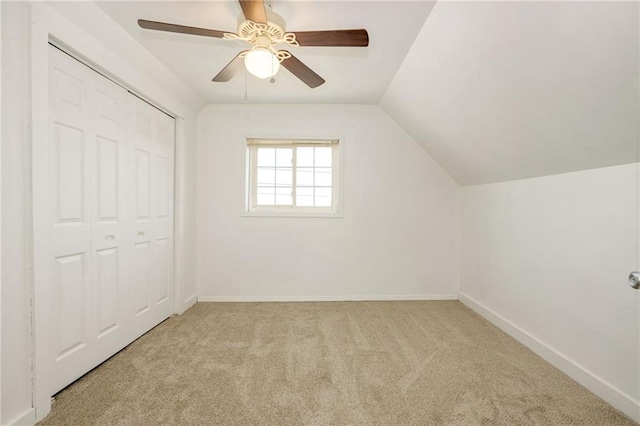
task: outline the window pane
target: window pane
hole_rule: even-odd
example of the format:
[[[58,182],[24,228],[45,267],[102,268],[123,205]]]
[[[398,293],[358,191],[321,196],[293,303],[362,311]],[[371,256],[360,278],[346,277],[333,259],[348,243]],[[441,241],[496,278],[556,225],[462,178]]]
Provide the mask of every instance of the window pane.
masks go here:
[[[332,167],[332,152],[333,148],[329,147],[315,147],[315,167]]]
[[[333,161],[338,151],[338,145],[320,144],[309,144],[304,141],[299,144],[295,141],[283,140],[282,143],[249,146],[248,153],[250,157],[247,163],[250,189],[257,211],[277,211],[286,212],[290,210],[294,212],[298,207],[303,211],[311,211],[315,209],[326,212],[333,204],[334,187],[339,183]]]
[[[275,199],[275,188],[271,187],[258,187],[257,190],[257,200],[256,198],[257,205],[274,205]]]
[[[275,166],[275,148],[257,148],[258,154],[258,160],[257,162],[258,166]]]
[[[277,186],[292,186],[292,169],[290,168],[279,168],[277,169],[276,170],[276,180]]]
[[[281,188],[276,188],[276,193],[275,204],[282,206],[292,206],[292,187],[283,187]]]
[[[332,184],[332,177],[331,168],[315,168],[315,186],[323,186],[330,187]]]
[[[275,168],[258,168],[257,173],[257,184],[258,186],[262,185],[267,186],[275,184]]]
[[[331,192],[332,192],[331,188],[315,188],[315,207],[330,207],[332,204],[332,196]]]
[[[296,175],[297,182],[296,186],[313,186],[314,183],[313,178],[313,168],[304,168],[298,167]]]
[[[277,148],[276,151],[276,165],[279,166],[292,167],[292,163],[293,151],[291,148]]]
[[[298,167],[312,167],[314,164],[313,156],[314,157],[314,147],[298,147],[296,153],[297,158],[296,159],[296,163]]]
[[[296,206],[313,206],[313,188],[297,188],[296,193]]]

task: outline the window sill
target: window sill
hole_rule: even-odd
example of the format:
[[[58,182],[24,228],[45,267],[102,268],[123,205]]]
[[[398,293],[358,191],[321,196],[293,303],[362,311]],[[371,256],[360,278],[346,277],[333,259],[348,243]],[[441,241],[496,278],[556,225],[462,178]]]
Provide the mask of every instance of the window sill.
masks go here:
[[[322,212],[300,211],[272,211],[267,210],[263,211],[254,211],[248,212],[246,211],[241,214],[242,217],[267,217],[290,218],[342,218],[343,214],[340,212]]]

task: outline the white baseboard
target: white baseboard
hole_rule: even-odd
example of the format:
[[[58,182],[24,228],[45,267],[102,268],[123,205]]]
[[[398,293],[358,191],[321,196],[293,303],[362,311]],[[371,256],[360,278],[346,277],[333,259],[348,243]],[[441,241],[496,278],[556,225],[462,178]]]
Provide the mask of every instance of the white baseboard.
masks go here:
[[[192,296],[188,297],[180,304],[178,304],[175,314],[180,315],[181,315],[185,312],[196,303],[197,303],[197,294],[193,294]]]
[[[197,303],[198,299],[197,294],[193,294],[193,295],[187,298],[183,303],[184,310],[186,310],[188,309],[196,303]]]
[[[308,302],[331,301],[400,301],[423,300],[458,300],[457,294],[437,294],[435,295],[363,295],[347,296],[343,295],[329,296],[198,296],[198,302]]]
[[[23,414],[6,423],[9,425],[14,426],[33,426],[36,422],[36,418],[35,409],[33,407]]]
[[[614,407],[620,410],[635,421],[640,423],[640,402],[634,400],[629,396],[546,344],[518,326],[462,292],[458,296],[458,300],[530,349],[535,353]]]

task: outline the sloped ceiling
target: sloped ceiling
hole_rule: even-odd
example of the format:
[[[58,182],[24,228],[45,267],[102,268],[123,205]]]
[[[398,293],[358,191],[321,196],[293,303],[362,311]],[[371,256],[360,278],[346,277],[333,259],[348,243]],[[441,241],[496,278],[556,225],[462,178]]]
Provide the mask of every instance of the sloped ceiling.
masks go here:
[[[472,1],[407,2],[403,1],[312,1],[286,0],[267,2],[287,20],[289,30],[364,27],[370,31],[371,47],[364,49],[301,48],[293,52],[327,79],[327,85],[311,90],[283,71],[275,84],[248,78],[249,103],[378,103],[423,146],[428,153],[463,186],[549,175],[639,161],[640,118],[639,61],[640,10],[638,2]],[[239,47],[226,41],[144,31],[135,26],[138,17],[223,29],[232,27],[240,10],[236,0],[197,2],[108,1],[97,3],[109,16],[180,78],[195,95],[211,103],[243,103],[244,79],[237,76],[229,85],[217,86],[209,81]],[[82,10],[76,2],[67,4],[81,22]]]
[[[214,1],[117,1],[108,0],[97,3],[106,13],[208,103],[243,103],[246,86],[249,103],[335,103],[378,104],[434,5],[435,1],[330,1],[266,0],[267,7],[284,18],[289,31],[365,28],[369,31],[370,45],[364,48],[290,47],[291,52],[326,80],[325,84],[312,90],[283,68],[276,76],[275,84],[257,78],[242,72],[227,83],[215,83],[211,80],[227,63],[248,46],[245,42],[143,30],[136,24],[139,18],[199,27],[235,32],[241,11],[238,0]]]
[[[441,2],[436,4],[382,100],[380,105],[393,117],[463,186],[541,176],[634,162],[638,160],[639,126],[639,11],[637,2]]]

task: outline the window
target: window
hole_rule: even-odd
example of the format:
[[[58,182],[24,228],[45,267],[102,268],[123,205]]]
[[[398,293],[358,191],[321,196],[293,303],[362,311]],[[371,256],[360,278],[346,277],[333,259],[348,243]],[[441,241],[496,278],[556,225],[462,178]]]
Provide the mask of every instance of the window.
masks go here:
[[[264,139],[247,139],[248,171],[247,209],[248,213],[319,215],[337,215],[339,202],[338,182],[339,140],[286,140]]]

